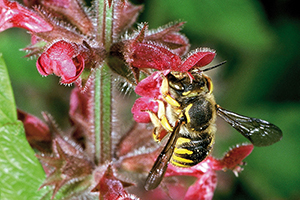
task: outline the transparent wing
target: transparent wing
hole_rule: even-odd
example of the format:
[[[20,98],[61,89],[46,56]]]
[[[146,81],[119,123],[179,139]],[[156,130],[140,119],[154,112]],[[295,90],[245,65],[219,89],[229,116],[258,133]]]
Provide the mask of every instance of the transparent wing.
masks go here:
[[[277,142],[282,139],[282,132],[278,127],[273,124],[261,119],[246,117],[224,109],[219,106],[217,106],[217,112],[219,116],[227,122],[234,128],[250,141],[253,145],[258,146],[267,146]]]
[[[150,190],[154,189],[159,185],[162,180],[168,166],[168,164],[171,158],[174,151],[175,145],[179,135],[180,125],[182,124],[182,120],[178,120],[178,121],[174,127],[172,132],[164,148],[160,154],[157,158],[150,172],[149,173],[144,186],[146,190]]]

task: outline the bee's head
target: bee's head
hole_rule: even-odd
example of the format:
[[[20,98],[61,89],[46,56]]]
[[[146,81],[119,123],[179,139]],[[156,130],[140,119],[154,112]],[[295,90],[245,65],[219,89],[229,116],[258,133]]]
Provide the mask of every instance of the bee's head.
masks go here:
[[[201,71],[197,70],[193,70],[192,72],[186,73],[176,72],[172,72],[167,75],[167,77],[169,84],[169,90],[172,95],[177,100],[194,97],[201,95],[204,95],[208,93],[211,93],[213,89],[213,85],[211,79]]]

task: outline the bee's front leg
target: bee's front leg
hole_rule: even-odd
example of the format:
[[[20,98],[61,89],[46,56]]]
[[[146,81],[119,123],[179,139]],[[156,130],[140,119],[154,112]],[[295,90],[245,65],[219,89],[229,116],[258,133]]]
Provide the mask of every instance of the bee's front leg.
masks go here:
[[[161,93],[165,101],[172,106],[178,108],[180,107],[180,105],[174,98],[170,96],[169,89],[169,85],[168,80],[164,75],[163,78],[162,84],[160,90]]]
[[[150,116],[151,121],[154,126],[153,134],[154,140],[160,142],[168,132],[172,132],[174,130],[168,121],[165,112],[166,109],[163,101],[159,100],[157,100],[158,104],[158,111],[157,115],[151,111],[147,110],[147,111]]]

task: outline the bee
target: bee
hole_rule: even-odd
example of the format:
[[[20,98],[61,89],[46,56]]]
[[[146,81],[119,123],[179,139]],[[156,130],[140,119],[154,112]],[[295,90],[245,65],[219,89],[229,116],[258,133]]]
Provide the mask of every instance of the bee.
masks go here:
[[[157,114],[147,111],[155,128],[153,132],[155,139],[159,141],[163,139],[170,132],[169,139],[160,154],[157,158],[147,178],[144,186],[146,190],[151,190],[156,188],[162,180],[167,168],[169,162],[178,167],[191,167],[203,161],[209,154],[213,147],[216,129],[215,122],[217,116],[219,116],[250,141],[254,146],[267,146],[279,141],[282,137],[282,131],[275,125],[261,119],[248,117],[226,110],[217,104],[212,93],[213,89],[213,85],[211,79],[202,72],[207,70],[194,69],[187,73],[171,71],[168,75],[164,76],[160,90],[163,96],[163,100],[158,101],[158,110]]]

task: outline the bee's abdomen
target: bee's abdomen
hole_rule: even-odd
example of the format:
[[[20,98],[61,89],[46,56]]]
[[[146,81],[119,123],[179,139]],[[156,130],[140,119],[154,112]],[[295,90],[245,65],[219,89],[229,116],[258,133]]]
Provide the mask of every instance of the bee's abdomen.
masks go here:
[[[171,159],[172,164],[179,167],[190,167],[195,165],[199,163],[205,159],[211,151],[213,143],[213,134],[208,134],[210,133],[202,132],[204,133],[199,133],[196,137],[192,138],[188,136],[180,136],[177,141],[176,143],[174,152]]]

